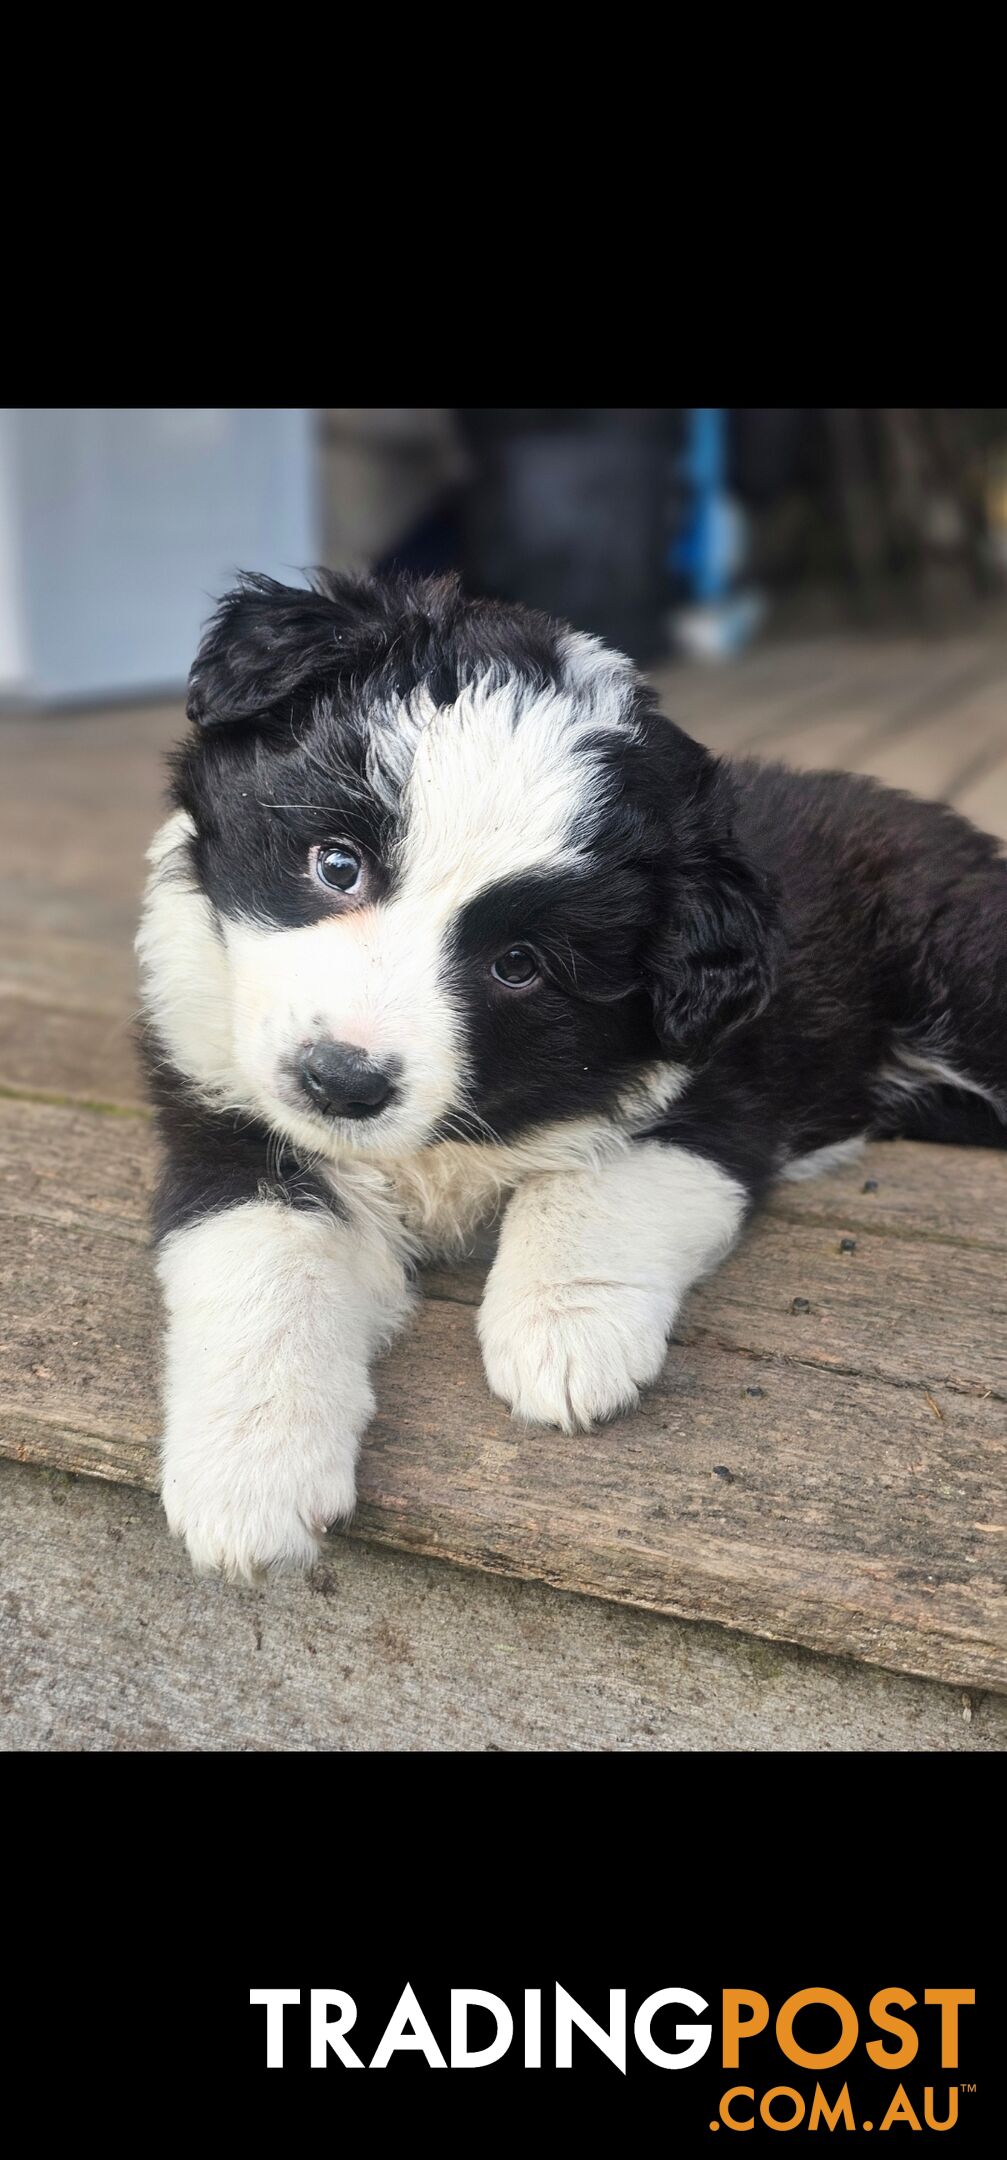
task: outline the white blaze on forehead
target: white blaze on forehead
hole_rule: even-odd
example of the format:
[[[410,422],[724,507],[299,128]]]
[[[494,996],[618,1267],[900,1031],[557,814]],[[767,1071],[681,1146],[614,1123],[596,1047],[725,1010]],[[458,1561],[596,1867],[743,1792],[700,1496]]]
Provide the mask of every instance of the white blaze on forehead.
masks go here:
[[[541,701],[555,708],[562,706],[564,719],[583,735],[591,728],[617,725],[628,703],[637,674],[627,656],[605,647],[596,636],[570,631],[558,637],[557,650],[562,667],[562,691],[544,686],[539,699],[521,678],[506,679],[499,670],[490,669],[451,706],[437,707],[426,684],[421,684],[396,706],[374,709],[368,716],[364,768],[366,786],[393,818],[397,818],[420,738],[438,714],[458,716],[505,733],[527,706]],[[488,723],[485,708],[493,704],[492,718]],[[576,697],[578,710],[572,711],[571,698]]]
[[[399,860],[402,893],[434,895],[442,920],[491,884],[535,869],[571,866],[582,858],[595,820],[603,812],[608,782],[598,748],[598,734],[620,730],[622,697],[610,695],[605,701],[546,688],[534,695],[515,682],[501,687],[488,678],[468,689],[449,707],[435,709],[429,700],[422,718],[413,700],[408,719],[415,731],[412,763],[402,797]]]

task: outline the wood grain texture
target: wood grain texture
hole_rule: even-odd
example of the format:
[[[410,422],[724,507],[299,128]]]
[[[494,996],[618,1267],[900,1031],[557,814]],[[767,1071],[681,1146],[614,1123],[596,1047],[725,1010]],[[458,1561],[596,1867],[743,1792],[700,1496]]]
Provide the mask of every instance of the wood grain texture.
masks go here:
[[[0,738],[4,785],[0,792],[0,1087],[127,1104],[140,1104],[143,1092],[130,1036],[136,1004],[136,973],[132,947],[145,871],[144,854],[165,807],[164,753],[185,725],[179,705],[83,714],[42,715],[1,725]]]
[[[967,1686],[1006,1688],[1003,1299],[1007,1164],[997,1157],[897,1143],[869,1148],[860,1162],[813,1184],[780,1187],[739,1251],[689,1303],[661,1379],[635,1414],[577,1439],[514,1424],[486,1390],[473,1327],[481,1265],[430,1271],[418,1321],[378,1371],[379,1411],[361,1456],[361,1502],[351,1535],[461,1564],[746,1631]],[[158,1305],[144,1227],[153,1174],[153,1140],[146,1120],[9,1100],[0,1104],[0,1260],[4,1292],[0,1379],[0,1451],[20,1459],[152,1487],[156,1484]],[[791,1311],[794,1296],[808,1298],[808,1314]]]

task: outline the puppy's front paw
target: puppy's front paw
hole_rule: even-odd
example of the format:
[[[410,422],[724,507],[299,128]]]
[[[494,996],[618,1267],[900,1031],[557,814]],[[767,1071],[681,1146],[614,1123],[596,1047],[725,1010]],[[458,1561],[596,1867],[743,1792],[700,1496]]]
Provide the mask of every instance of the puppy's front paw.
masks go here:
[[[495,1285],[491,1273],[477,1327],[491,1391],[509,1404],[514,1414],[530,1422],[556,1425],[570,1433],[635,1406],[639,1389],[657,1377],[665,1358],[668,1320],[664,1305],[653,1293],[620,1284],[570,1281],[541,1285],[515,1298]]]
[[[169,1429],[164,1446],[162,1497],[171,1532],[184,1540],[195,1571],[200,1575],[218,1573],[233,1582],[255,1585],[268,1574],[312,1567],[326,1528],[350,1515],[354,1507],[356,1438],[341,1445],[329,1435],[280,1432],[266,1439],[254,1425],[243,1430],[237,1423],[229,1433],[180,1433]]]

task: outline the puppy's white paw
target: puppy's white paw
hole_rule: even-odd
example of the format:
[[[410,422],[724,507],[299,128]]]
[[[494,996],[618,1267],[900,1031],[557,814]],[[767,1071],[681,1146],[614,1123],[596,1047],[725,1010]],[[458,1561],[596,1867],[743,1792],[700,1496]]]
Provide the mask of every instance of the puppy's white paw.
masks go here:
[[[515,1415],[530,1422],[556,1425],[567,1432],[583,1429],[635,1406],[640,1388],[657,1378],[666,1354],[668,1321],[667,1302],[651,1292],[615,1283],[569,1281],[542,1285],[514,1299],[495,1285],[491,1274],[477,1324],[487,1376],[492,1392],[508,1403]]]
[[[353,1513],[357,1438],[342,1444],[328,1436],[281,1433],[266,1441],[259,1430],[236,1427],[230,1434],[167,1434],[161,1492],[170,1530],[184,1540],[196,1574],[221,1574],[231,1582],[253,1585],[270,1573],[309,1569],[316,1560],[325,1529]]]
[[[269,1571],[311,1566],[325,1528],[353,1511],[357,1449],[375,1408],[369,1361],[407,1315],[409,1301],[401,1256],[373,1219],[342,1223],[322,1211],[261,1200],[214,1213],[170,1234],[159,1251],[158,1267],[168,1310],[165,1374],[166,1426],[162,1450],[162,1492],[170,1528],[185,1541],[197,1572],[218,1572],[235,1581],[253,1582]]]

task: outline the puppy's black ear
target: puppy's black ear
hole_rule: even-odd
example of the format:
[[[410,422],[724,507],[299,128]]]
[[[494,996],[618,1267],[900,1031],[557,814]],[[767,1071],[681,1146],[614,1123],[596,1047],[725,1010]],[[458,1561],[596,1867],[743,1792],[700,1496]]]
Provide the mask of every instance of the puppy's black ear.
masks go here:
[[[779,954],[778,910],[770,877],[747,856],[734,831],[736,796],[727,772],[708,752],[692,745],[699,753],[692,786],[676,806],[667,895],[667,916],[652,945],[648,961],[656,1030],[667,1055],[704,1060],[728,1034],[760,1014],[775,988]]]
[[[391,638],[389,597],[385,588],[368,578],[357,579],[321,572],[310,589],[291,588],[265,576],[244,574],[237,587],[221,601],[205,632],[189,678],[187,712],[190,720],[207,730],[239,723],[263,725],[273,718],[285,726],[316,687],[376,655]]]

